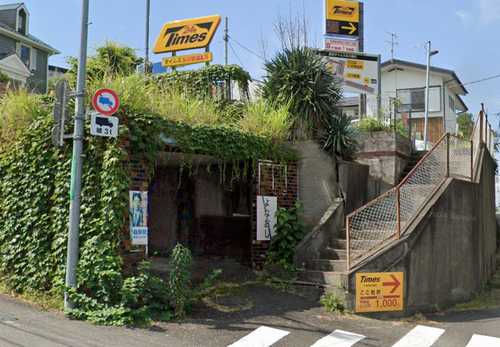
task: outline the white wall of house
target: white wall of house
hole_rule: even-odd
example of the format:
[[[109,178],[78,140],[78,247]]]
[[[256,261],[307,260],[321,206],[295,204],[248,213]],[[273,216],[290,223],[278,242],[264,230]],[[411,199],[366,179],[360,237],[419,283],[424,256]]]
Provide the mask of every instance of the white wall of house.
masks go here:
[[[392,72],[386,68],[383,69],[381,79],[382,83],[381,112],[377,110],[377,96],[368,96],[367,105],[367,115],[374,117],[381,113],[387,118],[394,117],[394,100],[402,101],[401,89],[424,88],[426,83],[426,74],[425,70],[403,66],[396,69],[391,68]],[[450,88],[448,81],[452,78],[448,75],[439,73],[431,72],[430,77],[431,94],[430,95],[430,110],[429,117],[444,117],[444,126],[447,132],[455,133],[457,128],[456,115],[456,109],[452,109],[452,105],[450,105],[450,96],[457,109],[462,106],[456,94]],[[412,112],[412,118],[424,118],[424,112]],[[399,113],[395,117],[400,118]]]

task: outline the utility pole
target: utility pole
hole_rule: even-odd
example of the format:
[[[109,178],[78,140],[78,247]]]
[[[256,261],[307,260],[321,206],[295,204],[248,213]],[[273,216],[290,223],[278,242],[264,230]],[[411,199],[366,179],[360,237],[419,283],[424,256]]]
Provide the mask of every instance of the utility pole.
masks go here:
[[[228,51],[229,35],[229,28],[228,17],[225,17],[225,28],[224,32],[225,52],[225,65],[227,66],[229,63]]]
[[[425,104],[424,127],[424,147],[427,151],[428,133],[428,127],[429,107],[429,100],[430,92],[429,88],[430,80],[430,73],[431,57],[439,53],[438,50],[432,51],[431,41],[427,41],[427,63],[426,76],[425,99]]]
[[[391,36],[391,40],[390,41],[386,41],[391,45],[391,60],[394,60],[395,56],[395,47],[400,43],[396,40],[398,40],[398,36],[396,33],[388,32],[387,34]]]
[[[150,27],[150,10],[151,0],[146,0],[146,20],[145,41],[145,63],[144,71],[145,69],[145,74],[148,74],[150,72],[149,67],[149,47]]]
[[[81,39],[80,53],[78,63],[78,68],[76,98],[76,108],[74,124],[72,164],[71,173],[70,206],[66,274],[66,286],[70,288],[76,288],[76,271],[79,254],[80,211],[81,180],[82,176],[82,160],[84,129],[85,113],[86,113],[85,106],[86,72],[89,17],[89,0],[82,0]],[[64,299],[65,310],[74,308],[74,303],[70,300],[67,292],[65,292]]]

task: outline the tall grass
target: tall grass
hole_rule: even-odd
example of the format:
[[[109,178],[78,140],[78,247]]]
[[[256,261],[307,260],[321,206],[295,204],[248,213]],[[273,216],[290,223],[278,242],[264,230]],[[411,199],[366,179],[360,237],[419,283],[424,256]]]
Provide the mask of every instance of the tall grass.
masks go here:
[[[291,126],[291,122],[289,114],[288,107],[273,107],[268,103],[263,100],[259,100],[259,101],[248,104],[242,119],[240,119],[238,125],[241,130],[255,134],[264,137],[279,141],[284,141],[288,138]]]
[[[40,113],[43,105],[42,97],[39,95],[29,93],[26,89],[17,89],[15,90],[8,90],[0,99],[0,151],[2,152],[10,147],[11,144],[16,141],[23,132]]]
[[[244,105],[241,119],[233,119],[226,117],[213,101],[209,99],[199,99],[187,96],[176,90],[166,88],[142,75],[135,74],[130,76],[109,78],[89,86],[90,95],[99,88],[107,87],[116,90],[121,99],[122,109],[127,112],[144,113],[152,113],[172,121],[181,122],[193,125],[203,125],[212,126],[216,125],[229,126],[248,133],[278,141],[285,141],[288,137],[291,125],[287,107],[274,107],[262,100]]]

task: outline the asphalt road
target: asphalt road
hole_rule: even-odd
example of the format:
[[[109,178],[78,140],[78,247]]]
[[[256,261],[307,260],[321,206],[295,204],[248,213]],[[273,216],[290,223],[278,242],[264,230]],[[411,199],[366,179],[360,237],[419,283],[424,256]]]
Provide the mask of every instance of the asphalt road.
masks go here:
[[[326,313],[315,301],[263,287],[250,287],[240,298],[221,300],[222,304],[229,305],[241,302],[251,303],[238,312],[225,312],[219,307],[201,305],[195,308],[192,319],[185,322],[158,324],[149,329],[134,329],[115,327],[97,327],[88,323],[68,320],[62,314],[41,311],[31,306],[5,296],[0,296],[0,346],[27,346],[32,347],[59,346],[215,346],[253,347],[267,346],[272,342],[272,346],[303,347],[312,346],[317,347],[382,346],[408,346],[465,347],[475,334],[500,338],[500,309],[469,313],[454,313],[432,316],[430,320],[412,321],[382,321],[350,316],[337,316]],[[488,340],[475,336],[471,347],[500,347],[500,340]]]

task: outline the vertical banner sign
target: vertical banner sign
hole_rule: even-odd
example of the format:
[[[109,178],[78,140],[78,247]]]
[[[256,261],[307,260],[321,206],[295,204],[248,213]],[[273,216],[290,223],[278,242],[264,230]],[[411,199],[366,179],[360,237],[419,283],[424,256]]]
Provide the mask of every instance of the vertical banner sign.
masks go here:
[[[130,213],[129,217],[130,221],[130,233],[131,241],[132,245],[148,245],[148,229],[147,225],[148,219],[148,192],[136,191],[129,191],[130,203]]]
[[[404,306],[403,288],[404,284],[404,272],[388,272],[386,273],[356,273],[356,304],[355,311],[358,313],[380,312],[397,311],[402,311]]]
[[[257,196],[257,241],[264,241],[271,240],[275,233],[276,220],[277,204],[277,197],[265,196]]]

